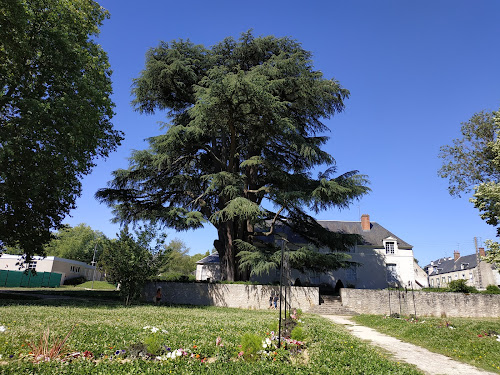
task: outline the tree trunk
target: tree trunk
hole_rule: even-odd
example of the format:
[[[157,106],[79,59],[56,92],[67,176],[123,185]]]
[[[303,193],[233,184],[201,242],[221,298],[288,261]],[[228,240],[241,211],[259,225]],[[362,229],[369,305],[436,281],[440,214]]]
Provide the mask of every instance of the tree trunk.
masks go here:
[[[238,281],[238,266],[236,260],[236,251],[234,246],[235,222],[228,221],[220,224],[218,228],[218,240],[214,241],[214,245],[219,254],[221,275],[222,280],[234,281]]]

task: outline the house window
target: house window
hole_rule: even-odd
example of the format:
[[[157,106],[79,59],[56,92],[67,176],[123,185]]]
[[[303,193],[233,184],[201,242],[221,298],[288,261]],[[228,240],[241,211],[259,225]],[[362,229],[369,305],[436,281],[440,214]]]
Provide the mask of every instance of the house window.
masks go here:
[[[386,263],[386,274],[387,282],[389,283],[393,283],[398,281],[397,269],[397,265],[388,263],[387,265]]]
[[[434,287],[434,279],[431,279],[430,282],[431,287]]]
[[[455,274],[455,279],[457,280],[459,275],[457,274]]]
[[[445,284],[446,280],[445,276],[443,276],[442,279],[443,284]]]
[[[395,253],[394,246],[394,242],[386,242],[385,245],[386,254],[393,254]]]
[[[441,286],[440,285],[440,279],[438,278],[436,278],[437,287]]]
[[[32,261],[28,263],[26,267],[28,269],[36,269],[37,261]]]
[[[448,276],[448,282],[449,284],[452,280],[452,277],[450,276]]]
[[[473,280],[473,274],[471,271],[469,274],[469,278],[472,282]]]

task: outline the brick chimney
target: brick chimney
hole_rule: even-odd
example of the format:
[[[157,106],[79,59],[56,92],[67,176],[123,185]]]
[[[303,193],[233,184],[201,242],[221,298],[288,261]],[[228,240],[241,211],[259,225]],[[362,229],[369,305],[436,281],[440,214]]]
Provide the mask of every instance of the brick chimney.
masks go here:
[[[457,261],[460,257],[460,252],[455,250],[454,253],[454,261]]]
[[[370,229],[370,216],[367,214],[363,214],[361,217],[361,226],[363,231],[369,231]]]
[[[485,252],[484,248],[479,248],[478,251],[479,249],[479,254],[482,258],[483,257],[485,256]]]

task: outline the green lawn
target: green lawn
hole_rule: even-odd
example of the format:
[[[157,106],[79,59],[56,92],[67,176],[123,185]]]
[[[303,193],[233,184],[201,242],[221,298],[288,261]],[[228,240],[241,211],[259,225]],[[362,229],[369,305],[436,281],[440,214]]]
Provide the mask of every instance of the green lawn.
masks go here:
[[[426,348],[431,351],[443,354],[454,359],[494,372],[500,372],[500,342],[496,340],[500,334],[500,319],[488,318],[434,318],[424,317],[417,320],[407,319],[386,318],[381,316],[367,315],[353,317],[356,322],[373,328],[379,331],[406,341]]]
[[[2,299],[0,303],[0,326],[6,327],[6,331],[0,333],[0,374],[32,373],[43,374],[124,374],[161,373],[190,374],[194,373],[245,374],[420,374],[413,366],[394,362],[367,344],[350,336],[343,327],[337,326],[318,316],[306,314],[302,316],[305,339],[305,350],[290,357],[289,352],[277,350],[268,356],[252,361],[238,358],[242,336],[246,333],[252,333],[264,340],[271,327],[277,323],[277,312],[205,307],[175,307],[140,305],[125,308],[117,302],[86,302],[82,300],[41,300],[23,301]],[[65,335],[74,324],[75,328],[67,343],[68,350],[81,352],[88,351],[94,355],[94,360],[78,359],[64,363],[52,361],[34,365],[27,355],[31,351],[26,343],[39,341],[42,333],[49,326],[51,331],[51,339]],[[132,344],[150,342],[156,342],[174,349],[182,348],[196,358],[183,357],[158,361],[127,358]],[[153,334],[144,326],[157,327],[160,331]],[[117,358],[114,353],[120,350],[128,351]],[[216,345],[217,336],[222,339],[223,347]]]

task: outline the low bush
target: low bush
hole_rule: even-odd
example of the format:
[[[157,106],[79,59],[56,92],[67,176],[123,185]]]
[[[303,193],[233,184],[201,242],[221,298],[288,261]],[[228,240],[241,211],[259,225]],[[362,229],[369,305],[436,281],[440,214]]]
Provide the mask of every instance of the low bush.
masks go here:
[[[494,285],[489,285],[485,288],[487,289],[483,292],[486,294],[500,294],[500,288],[498,286]]]
[[[478,293],[477,289],[475,287],[469,286],[467,285],[467,281],[463,279],[458,279],[449,282],[448,286],[449,287],[445,290],[449,292],[468,293]]]
[[[262,339],[260,336],[250,333],[245,333],[241,338],[241,354],[244,358],[248,360],[252,360],[257,359],[257,354],[262,348]]]
[[[72,279],[67,279],[64,281],[64,285],[69,285],[73,286],[85,283],[87,281],[85,277],[81,276],[80,277],[70,278]]]

